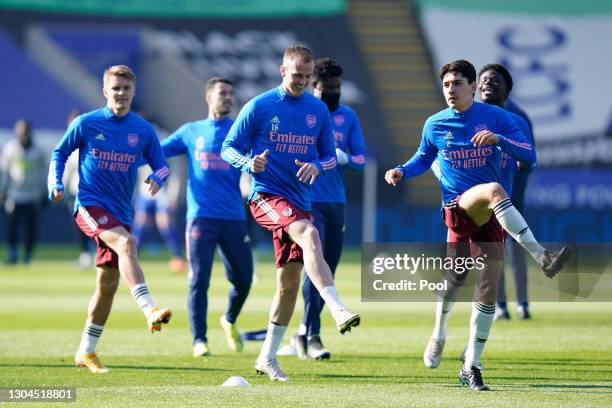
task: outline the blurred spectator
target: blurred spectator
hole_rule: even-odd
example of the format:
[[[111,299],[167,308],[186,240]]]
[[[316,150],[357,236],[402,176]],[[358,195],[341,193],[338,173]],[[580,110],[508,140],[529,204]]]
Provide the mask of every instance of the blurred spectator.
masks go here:
[[[45,200],[46,190],[46,155],[33,142],[31,125],[26,119],[20,119],[15,123],[14,130],[15,138],[9,141],[2,150],[0,164],[0,201],[6,211],[8,252],[7,263],[14,264],[18,262],[18,254],[19,228],[23,226],[25,235],[23,260],[26,264],[30,261],[36,240],[38,215]]]

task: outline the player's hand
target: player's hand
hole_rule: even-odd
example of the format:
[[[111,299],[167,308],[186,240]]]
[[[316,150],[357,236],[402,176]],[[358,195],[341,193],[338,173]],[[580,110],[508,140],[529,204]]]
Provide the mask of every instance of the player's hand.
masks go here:
[[[301,183],[305,183],[314,184],[315,180],[317,177],[319,172],[317,167],[311,163],[304,163],[296,159],[295,164],[301,167],[296,174]]]
[[[154,195],[159,191],[161,187],[155,180],[151,179],[147,179],[146,178],[145,183],[148,184],[148,189],[149,193],[153,196]]]
[[[336,152],[337,162],[341,165],[346,165],[349,161],[349,157],[346,152],[345,152],[339,148],[335,148]]]
[[[403,173],[400,169],[396,168],[395,168],[388,170],[385,174],[385,181],[389,184],[395,187],[403,177]]]
[[[517,161],[517,164],[518,168],[523,169],[527,169],[531,167],[531,164],[530,164],[523,162]]]
[[[256,155],[251,159],[250,168],[250,169],[252,173],[256,173],[263,172],[268,161],[267,162],[267,157],[269,154],[269,149],[266,149],[262,154]]]
[[[472,144],[473,143],[474,147],[479,147],[483,145],[496,145],[499,141],[498,136],[494,133],[488,130],[478,131],[471,139]]]
[[[51,199],[52,203],[57,203],[63,200],[64,196],[64,190],[54,189],[52,193]]]

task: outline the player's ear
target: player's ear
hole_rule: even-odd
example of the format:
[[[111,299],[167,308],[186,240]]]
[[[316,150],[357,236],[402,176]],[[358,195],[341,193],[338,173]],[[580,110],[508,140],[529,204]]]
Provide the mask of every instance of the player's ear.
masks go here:
[[[285,77],[286,69],[287,68],[283,65],[281,65],[280,68],[280,72],[282,77]]]

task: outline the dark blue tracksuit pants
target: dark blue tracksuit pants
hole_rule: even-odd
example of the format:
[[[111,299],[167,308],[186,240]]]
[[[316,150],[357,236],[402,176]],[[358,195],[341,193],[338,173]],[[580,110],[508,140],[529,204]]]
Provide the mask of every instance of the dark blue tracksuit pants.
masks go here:
[[[228,306],[225,316],[228,322],[235,322],[246,300],[252,283],[253,267],[253,261],[250,241],[247,234],[246,220],[230,220],[203,218],[196,218],[188,222],[186,233],[187,251],[189,266],[189,290],[188,303],[189,317],[194,343],[198,341],[206,342],[208,297],[207,292],[209,287],[215,250],[218,245],[221,257],[225,267],[227,280],[232,284],[228,297]]]

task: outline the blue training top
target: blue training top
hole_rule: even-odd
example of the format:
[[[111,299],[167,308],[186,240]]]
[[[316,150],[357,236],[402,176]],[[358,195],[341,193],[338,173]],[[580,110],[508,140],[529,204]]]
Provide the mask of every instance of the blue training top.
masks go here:
[[[253,180],[249,200],[253,199],[261,192],[282,196],[304,211],[311,211],[310,184],[300,182],[296,174],[300,167],[294,163],[296,159],[304,163],[311,162],[319,169],[319,177],[327,177],[322,172],[333,169],[336,165],[335,149],[331,127],[331,121],[327,106],[307,91],[297,98],[287,94],[281,85],[255,97],[243,107],[224,141],[221,154],[224,160],[243,171],[250,173],[250,159],[244,155],[249,151],[251,157],[260,154],[269,149],[268,162],[263,172],[253,173]]]
[[[517,160],[528,163],[535,163],[535,151],[506,111],[496,106],[473,101],[472,106],[463,113],[447,108],[428,118],[423,128],[421,144],[413,157],[403,165],[399,166],[405,180],[418,175],[430,168],[433,161],[437,159],[440,169],[440,182],[443,202],[448,202],[477,184],[500,181],[500,168],[501,150],[505,151]],[[497,145],[486,145],[475,148],[470,140],[480,130],[488,130],[498,135],[499,141]]]
[[[205,119],[185,124],[167,138],[162,141],[162,147],[166,156],[170,157],[181,154],[187,154],[189,161],[189,177],[187,185],[187,220],[200,217],[220,219],[228,219],[245,220],[245,214],[239,186],[240,176],[240,170],[233,167],[223,160],[220,155],[222,144],[234,120],[227,117],[219,120]]]
[[[502,150],[500,164],[500,183],[509,196],[512,196],[513,190],[513,183],[516,172],[518,171],[517,160]],[[528,141],[533,147],[533,138],[527,122],[521,117],[515,114],[508,112],[519,128],[523,133]],[[432,163],[431,169],[437,179],[439,180],[441,175],[438,162],[437,160]]]
[[[312,186],[311,191],[311,196],[312,202],[327,203],[346,203],[346,197],[344,185],[344,167],[354,171],[362,171],[365,165],[366,160],[365,153],[365,143],[358,117],[352,109],[345,105],[341,105],[335,111],[331,112],[332,126],[332,130],[336,147],[347,153],[347,146],[349,161],[343,165],[338,164],[334,170],[330,171],[323,177],[319,177]]]
[[[502,151],[500,166],[501,170],[500,179],[500,183],[509,196],[512,196],[514,177],[519,168],[515,159],[506,152]],[[516,124],[523,133],[528,143],[533,146],[533,137],[527,122],[520,116],[511,112],[507,111]]]
[[[109,108],[105,107],[79,116],[71,124],[65,134],[52,153],[49,178],[49,194],[56,188],[63,191],[62,177],[67,159],[74,150],[79,149],[79,184],[74,206],[75,214],[79,206],[95,206],[103,208],[108,211],[123,224],[131,226],[132,216],[132,197],[137,177],[138,164],[144,159],[154,171],[148,178],[153,179],[161,186],[170,173],[157,136],[153,126],[137,114],[130,112],[123,116],[115,116]]]

